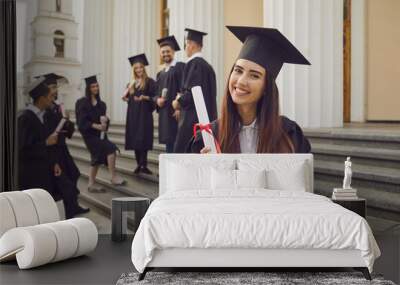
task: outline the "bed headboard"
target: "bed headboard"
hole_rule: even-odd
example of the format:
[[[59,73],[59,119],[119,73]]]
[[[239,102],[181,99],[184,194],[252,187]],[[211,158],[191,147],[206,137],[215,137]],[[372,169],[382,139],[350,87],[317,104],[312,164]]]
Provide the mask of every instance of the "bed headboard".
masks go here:
[[[191,163],[206,165],[215,163],[221,160],[228,161],[232,160],[237,168],[237,162],[245,160],[248,161],[255,161],[264,163],[287,162],[288,164],[295,163],[300,163],[304,162],[304,174],[306,181],[306,191],[313,193],[313,154],[159,154],[159,196],[167,191],[168,175],[168,164],[172,162],[176,163],[177,162],[187,161]]]

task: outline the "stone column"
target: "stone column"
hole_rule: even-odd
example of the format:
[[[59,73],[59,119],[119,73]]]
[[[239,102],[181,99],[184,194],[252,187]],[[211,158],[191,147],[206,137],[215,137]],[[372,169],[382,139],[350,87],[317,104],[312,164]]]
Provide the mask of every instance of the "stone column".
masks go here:
[[[342,127],[343,121],[343,0],[264,0],[264,26],[276,28],[280,30],[304,55],[311,62],[312,66],[308,66],[285,64],[277,80],[278,87],[280,91],[282,113],[290,118],[296,120],[302,127]]]
[[[224,21],[223,0],[204,0],[200,1],[196,0],[187,0],[183,1],[179,0],[169,0],[168,2],[170,27],[169,25],[169,33],[175,35],[181,47],[182,51],[177,54],[177,59],[183,61],[187,58],[183,50],[184,42],[184,29],[187,27],[206,32],[209,34],[204,37],[203,48],[203,53],[204,57],[213,67],[215,71],[217,80],[217,102],[220,102],[222,96],[225,83],[224,72],[224,58],[223,54],[224,46],[224,35],[223,31],[224,27]]]

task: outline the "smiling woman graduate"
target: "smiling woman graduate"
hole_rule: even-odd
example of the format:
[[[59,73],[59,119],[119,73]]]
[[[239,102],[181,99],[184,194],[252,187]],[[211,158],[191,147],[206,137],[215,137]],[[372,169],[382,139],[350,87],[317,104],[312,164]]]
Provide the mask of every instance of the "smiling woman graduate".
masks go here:
[[[220,147],[222,153],[310,153],[310,145],[299,126],[293,121],[279,114],[279,93],[275,80],[284,62],[310,65],[307,59],[276,29],[266,28],[226,26],[238,39],[244,43],[237,59],[230,73],[222,103],[221,117],[210,124],[215,138]],[[196,137],[192,138],[189,151],[196,153],[206,153],[210,150],[204,146],[200,132],[198,130]]]
[[[128,58],[131,65],[132,77],[130,82],[128,85],[128,94],[122,99],[128,103],[126,121],[125,144],[125,150],[134,150],[137,164],[134,174],[138,174],[140,172],[147,174],[153,174],[147,167],[147,159],[148,151],[153,149],[153,116],[152,114],[155,109],[155,104],[153,100],[156,90],[156,84],[154,80],[148,76],[145,67],[149,64],[145,54],[140,54]]]

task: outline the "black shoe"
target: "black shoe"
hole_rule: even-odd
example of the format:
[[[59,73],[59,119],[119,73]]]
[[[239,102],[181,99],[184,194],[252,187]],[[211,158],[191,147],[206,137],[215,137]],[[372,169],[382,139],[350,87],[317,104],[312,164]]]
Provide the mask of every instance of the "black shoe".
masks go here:
[[[145,174],[149,174],[150,175],[154,173],[149,169],[146,167],[142,167],[141,169],[141,173],[142,172]]]
[[[75,211],[75,215],[78,215],[87,213],[91,210],[88,208],[84,208],[80,206],[79,205]]]
[[[141,167],[139,166],[137,166],[133,173],[135,174],[139,174],[141,170]]]

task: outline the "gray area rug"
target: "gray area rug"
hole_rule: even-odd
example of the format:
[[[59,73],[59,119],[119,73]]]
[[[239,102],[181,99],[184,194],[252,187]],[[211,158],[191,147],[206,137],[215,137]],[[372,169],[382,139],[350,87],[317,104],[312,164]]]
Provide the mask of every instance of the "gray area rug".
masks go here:
[[[372,275],[373,281],[366,280],[362,274],[358,272],[148,272],[144,280],[138,281],[139,273],[130,273],[122,274],[116,284],[119,285],[131,285],[138,284],[142,285],[149,284],[170,284],[174,285],[195,284],[210,284],[216,285],[218,284],[229,285],[264,284],[281,284],[285,285],[300,284],[314,284],[341,285],[352,284],[395,285],[395,283],[383,279],[383,277],[378,275]]]

